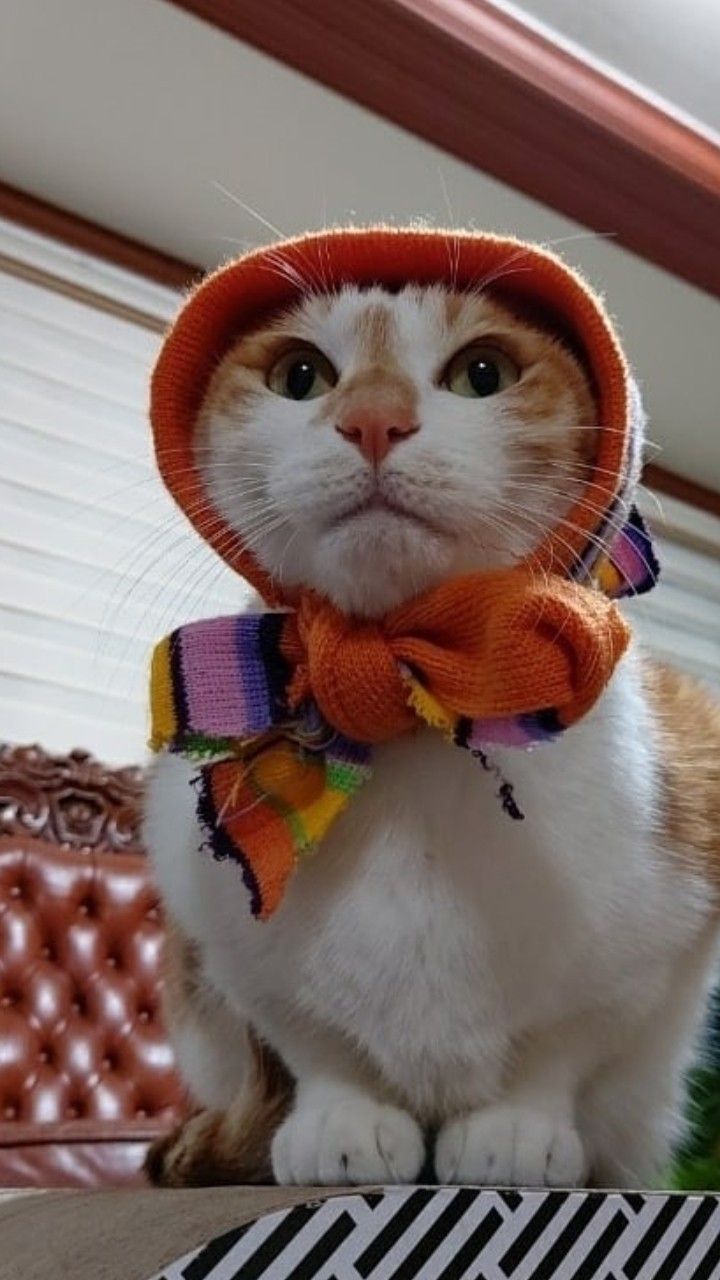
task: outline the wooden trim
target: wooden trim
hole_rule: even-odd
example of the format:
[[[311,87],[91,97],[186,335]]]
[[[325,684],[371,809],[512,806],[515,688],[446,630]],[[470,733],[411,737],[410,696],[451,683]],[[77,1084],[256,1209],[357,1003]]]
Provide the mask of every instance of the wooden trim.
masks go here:
[[[42,200],[0,181],[0,215],[8,219],[159,283],[175,288],[186,288],[205,272],[199,265],[187,263]]]
[[[720,517],[720,492],[691,480],[655,464],[649,463],[644,467],[643,481],[648,487],[684,502],[694,507],[706,511],[715,516]]]
[[[244,0],[170,0],[174,4],[236,36],[482,170],[588,226],[615,234],[622,245],[707,291],[720,295],[720,148],[681,121],[484,0]]]
[[[167,322],[159,317],[115,299],[88,287],[71,282],[56,275],[21,262],[0,252],[0,272],[7,275],[38,285],[45,289],[88,305],[98,310],[160,334],[167,330]]]

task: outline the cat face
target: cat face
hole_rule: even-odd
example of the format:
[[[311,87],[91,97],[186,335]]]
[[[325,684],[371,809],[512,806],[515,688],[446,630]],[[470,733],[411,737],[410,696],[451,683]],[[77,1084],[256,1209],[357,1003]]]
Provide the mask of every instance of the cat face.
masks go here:
[[[408,287],[398,293],[349,287],[335,294],[311,296],[261,330],[243,337],[216,369],[203,404],[196,444],[197,463],[213,505],[264,566],[284,587],[307,585],[326,595],[346,612],[373,617],[459,572],[510,564],[534,548],[580,496],[595,446],[596,408],[583,368],[557,338],[520,319],[489,295],[461,294],[436,286],[428,288]]]

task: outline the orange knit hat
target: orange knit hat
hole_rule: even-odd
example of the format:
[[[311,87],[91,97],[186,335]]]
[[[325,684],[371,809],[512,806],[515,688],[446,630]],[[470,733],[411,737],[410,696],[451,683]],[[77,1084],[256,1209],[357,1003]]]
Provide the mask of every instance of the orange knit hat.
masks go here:
[[[566,336],[589,369],[599,407],[598,449],[585,491],[559,530],[552,531],[529,558],[533,566],[581,578],[626,488],[637,477],[638,461],[637,403],[625,358],[602,301],[578,275],[548,250],[512,239],[483,233],[382,228],[323,231],[250,253],[207,277],[187,300],[165,339],[152,379],[151,416],[158,465],[166,486],[202,537],[272,605],[286,603],[276,585],[217,512],[210,511],[192,447],[197,418],[210,378],[218,362],[242,334],[299,299],[303,280],[316,280],[323,291],[349,284],[397,289],[409,283],[424,285],[451,283],[458,290],[489,286],[499,298],[530,305]]]

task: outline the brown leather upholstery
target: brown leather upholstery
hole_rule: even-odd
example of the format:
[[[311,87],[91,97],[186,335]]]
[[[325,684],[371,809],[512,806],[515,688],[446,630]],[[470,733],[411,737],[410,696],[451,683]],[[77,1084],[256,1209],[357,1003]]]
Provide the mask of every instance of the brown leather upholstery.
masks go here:
[[[139,848],[113,853],[108,848],[66,847],[28,834],[0,836],[0,1185],[96,1185],[137,1181],[146,1143],[182,1112],[183,1095],[159,1013],[159,956],[162,934],[157,896],[149,877],[146,857]]]

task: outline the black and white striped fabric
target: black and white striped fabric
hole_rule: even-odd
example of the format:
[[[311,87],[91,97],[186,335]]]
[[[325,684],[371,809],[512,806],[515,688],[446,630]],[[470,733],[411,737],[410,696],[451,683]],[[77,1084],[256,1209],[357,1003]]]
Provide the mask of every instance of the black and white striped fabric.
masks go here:
[[[546,1191],[510,1192],[464,1188],[390,1188],[377,1193],[340,1195],[268,1214],[228,1232],[173,1263],[152,1280],[594,1280],[718,1280],[720,1276],[720,1197],[713,1195],[630,1194]]]

